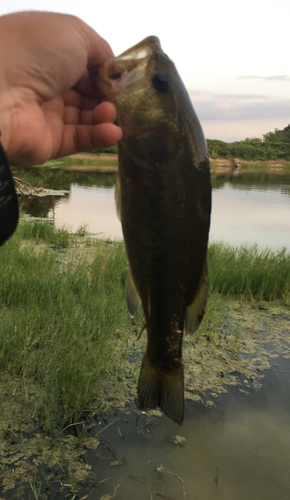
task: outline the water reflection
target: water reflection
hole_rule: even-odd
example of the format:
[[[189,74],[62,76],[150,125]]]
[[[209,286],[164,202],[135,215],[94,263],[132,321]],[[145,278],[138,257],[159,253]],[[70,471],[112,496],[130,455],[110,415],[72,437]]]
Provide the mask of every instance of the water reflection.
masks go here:
[[[222,188],[213,189],[213,204],[210,237],[211,240],[222,240],[234,245],[244,243],[252,244],[257,243],[260,247],[264,247],[268,246],[275,249],[283,247],[290,249],[290,242],[289,238],[290,232],[290,196],[282,193],[281,190],[275,189],[258,188],[251,186],[251,190],[244,185],[241,187],[226,181]]]
[[[199,403],[186,401],[185,419],[182,429],[165,417],[155,417],[148,421],[147,417],[126,416],[100,434],[101,444],[96,456],[95,452],[88,450],[87,459],[92,467],[92,471],[98,474],[98,498],[112,493],[118,484],[118,497],[128,500],[155,498],[175,499],[230,500],[271,500],[275,499],[288,500],[290,496],[289,467],[290,434],[289,417],[290,408],[289,395],[290,386],[289,377],[289,362],[280,357],[275,360],[280,365],[266,371],[263,386],[258,392],[247,388],[247,395],[243,395],[234,387],[229,387],[226,395],[220,396],[215,407],[207,407]],[[177,434],[186,439],[181,446],[174,444],[171,437]],[[110,420],[116,419],[113,414]]]
[[[242,173],[231,177],[227,174],[220,174],[212,173],[213,204],[210,236],[211,240],[222,240],[231,244],[256,243],[262,247],[270,246],[274,249],[284,247],[290,249],[289,235],[290,231],[290,174],[281,175],[257,173]],[[122,239],[121,226],[116,216],[114,198],[114,187],[116,180],[116,174],[108,174],[93,172],[83,172],[53,169],[23,169],[17,172],[17,176],[22,175],[29,182],[35,186],[40,181],[46,188],[68,190],[69,194],[64,197],[50,196],[40,199],[33,197],[22,197],[20,202],[26,212],[34,216],[53,218],[57,227],[65,226],[75,231],[82,225],[87,225],[88,231],[115,239]]]
[[[122,239],[122,233],[121,224],[116,215],[114,196],[114,188],[95,187],[95,186],[88,188],[72,184],[69,196],[64,199],[56,200],[54,205],[48,213],[48,217],[54,218],[56,227],[62,227],[65,223],[74,233],[81,226],[86,225],[89,232],[105,237],[116,239]]]

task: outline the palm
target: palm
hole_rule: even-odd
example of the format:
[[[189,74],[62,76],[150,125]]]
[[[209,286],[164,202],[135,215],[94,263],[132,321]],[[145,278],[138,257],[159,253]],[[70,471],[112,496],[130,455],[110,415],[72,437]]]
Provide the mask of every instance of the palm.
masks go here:
[[[5,102],[4,111],[0,108],[3,145],[11,165],[23,166],[46,162],[49,159],[67,155],[97,147],[104,147],[115,144],[120,138],[121,133],[119,128],[113,124],[115,117],[115,107],[110,103],[102,101],[102,95],[97,95],[88,76],[87,67],[97,65],[113,56],[111,49],[104,40],[80,20],[71,16],[37,12],[28,12],[0,17],[0,29],[4,47],[12,47],[7,57],[7,51],[2,53],[0,46],[1,63],[4,69],[0,75],[0,92]]]
[[[27,102],[12,119],[11,124],[10,148],[15,154],[10,156],[10,163],[15,165],[24,166],[44,162],[52,158],[62,157],[81,151],[91,150],[95,147],[105,147],[111,145],[119,139],[119,132],[112,123],[115,115],[114,107],[109,102],[104,102],[98,105],[95,98],[85,98],[74,90],[70,90],[41,105],[35,101]]]

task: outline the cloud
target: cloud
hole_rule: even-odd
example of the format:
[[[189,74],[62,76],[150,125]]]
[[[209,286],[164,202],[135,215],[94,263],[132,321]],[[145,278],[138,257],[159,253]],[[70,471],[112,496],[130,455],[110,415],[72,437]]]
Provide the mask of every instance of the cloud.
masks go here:
[[[240,79],[261,79],[267,81],[288,81],[290,80],[290,76],[288,75],[279,75],[267,76],[249,75],[246,75],[238,77]]]
[[[212,97],[219,100],[266,100],[270,99],[270,96],[265,95],[261,94],[254,94],[250,93],[236,94],[229,93],[225,94],[213,94]]]
[[[286,99],[262,101],[255,102],[247,101],[239,102],[241,101],[220,100],[210,99],[208,100],[192,99],[194,107],[200,119],[204,121],[215,121],[219,120],[223,121],[260,120],[273,120],[284,119],[290,123],[290,99]]]
[[[225,93],[211,94],[210,92],[201,90],[194,90],[190,89],[188,92],[191,99],[196,100],[202,98],[211,100],[213,99],[218,101],[239,100],[268,100],[272,97],[264,94],[246,93],[241,93],[237,94],[233,93]]]

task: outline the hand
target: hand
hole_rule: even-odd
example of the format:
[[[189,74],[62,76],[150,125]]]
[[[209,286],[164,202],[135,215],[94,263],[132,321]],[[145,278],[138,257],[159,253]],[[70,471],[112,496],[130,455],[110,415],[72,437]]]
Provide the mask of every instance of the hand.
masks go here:
[[[121,138],[122,133],[120,128],[113,124],[115,120],[115,108],[112,103],[102,102],[104,96],[94,88],[88,74],[88,68],[98,65],[114,56],[110,47],[95,31],[79,19],[68,15],[39,12],[23,12],[0,17],[0,119],[1,141],[11,166],[26,166],[42,163],[48,160],[95,148],[112,146]]]

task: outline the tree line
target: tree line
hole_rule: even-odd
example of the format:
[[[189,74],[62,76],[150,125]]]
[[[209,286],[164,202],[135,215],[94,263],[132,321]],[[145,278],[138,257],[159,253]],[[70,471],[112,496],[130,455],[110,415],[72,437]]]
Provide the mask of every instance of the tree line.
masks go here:
[[[269,132],[263,135],[263,140],[259,138],[247,138],[243,141],[239,141],[231,143],[227,143],[219,140],[215,140],[207,139],[206,141],[210,158],[215,159],[219,157],[229,158],[230,156],[242,158],[247,161],[262,160],[276,160],[278,157],[290,161],[290,123],[283,130],[275,129],[274,132]]]
[[[290,161],[290,123],[282,130],[280,130],[275,128],[274,131],[263,134],[263,140],[259,138],[247,138],[243,141],[238,141],[231,143],[227,143],[223,141],[219,140],[206,139],[209,156],[213,159],[220,157],[228,158],[232,156],[242,158],[247,161],[262,160],[276,160],[278,157]],[[118,146],[116,145],[109,148],[103,149],[94,149],[93,152],[97,154],[103,153],[118,154]]]

